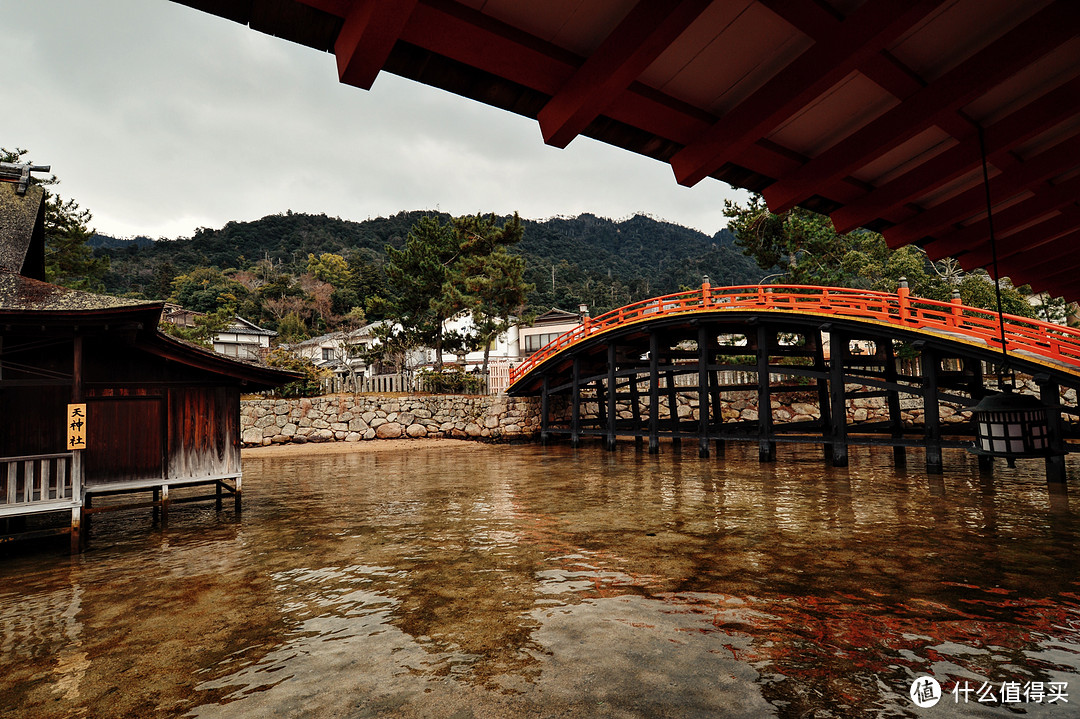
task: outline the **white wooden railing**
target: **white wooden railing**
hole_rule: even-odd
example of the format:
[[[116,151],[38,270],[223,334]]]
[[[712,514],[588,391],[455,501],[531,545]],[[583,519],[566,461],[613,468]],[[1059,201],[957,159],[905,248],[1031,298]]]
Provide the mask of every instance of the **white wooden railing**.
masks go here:
[[[9,516],[77,505],[81,500],[79,480],[73,470],[73,454],[69,452],[28,456],[0,457],[0,516]]]

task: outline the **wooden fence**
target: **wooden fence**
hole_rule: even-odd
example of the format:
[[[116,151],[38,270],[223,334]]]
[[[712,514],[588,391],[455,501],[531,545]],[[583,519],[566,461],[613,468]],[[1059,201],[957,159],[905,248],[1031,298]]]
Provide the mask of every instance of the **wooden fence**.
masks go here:
[[[22,514],[73,505],[81,501],[81,493],[78,480],[72,470],[73,453],[51,454],[0,458],[0,517]]]

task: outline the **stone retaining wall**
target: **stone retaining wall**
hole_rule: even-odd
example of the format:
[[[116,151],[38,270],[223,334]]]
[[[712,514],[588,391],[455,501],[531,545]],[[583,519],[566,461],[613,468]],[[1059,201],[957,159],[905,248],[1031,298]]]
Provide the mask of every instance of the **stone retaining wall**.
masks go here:
[[[241,404],[241,435],[244,446],[293,443],[432,437],[453,437],[467,439],[505,440],[531,436],[539,432],[539,399],[498,396],[468,396],[444,395],[389,397],[385,395],[347,395],[343,394],[313,398],[244,400]]]
[[[242,442],[247,446],[289,443],[442,437],[496,441],[536,438],[540,431],[540,400],[536,397],[433,395],[398,396],[341,394],[314,398],[244,400],[241,409]],[[778,395],[773,398],[773,419],[776,424],[820,418],[815,390]],[[755,421],[759,418],[756,391],[725,392],[720,409],[725,421]],[[889,419],[885,397],[848,398],[847,405],[848,422],[883,421]],[[920,425],[924,419],[921,399],[901,394],[902,419],[905,426]],[[697,391],[677,393],[677,414],[683,420],[698,420]],[[942,402],[938,410],[942,424],[967,422],[971,415],[961,404]],[[565,423],[570,416],[566,397],[552,397],[552,420]],[[581,404],[582,419],[596,419],[599,409],[595,400],[586,393]],[[616,412],[621,419],[632,419],[634,415],[630,400],[617,401]],[[1076,406],[1076,392],[1070,390],[1062,392],[1062,402],[1068,406]],[[649,399],[643,395],[638,412],[644,422],[649,416]],[[1034,383],[1021,380],[1019,391],[1038,395]],[[669,418],[666,395],[660,398],[660,421]],[[871,389],[848,384],[845,391],[852,393]]]

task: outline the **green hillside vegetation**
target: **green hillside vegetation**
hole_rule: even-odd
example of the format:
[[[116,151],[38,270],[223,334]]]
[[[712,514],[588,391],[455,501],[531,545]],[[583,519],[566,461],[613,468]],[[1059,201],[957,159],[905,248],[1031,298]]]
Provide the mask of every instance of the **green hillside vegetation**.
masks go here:
[[[357,222],[317,215],[287,212],[250,222],[230,222],[220,229],[199,228],[193,237],[147,243],[144,237],[129,242],[97,235],[93,241],[95,257],[110,259],[104,285],[109,293],[175,301],[190,309],[207,312],[229,306],[248,319],[293,336],[315,334],[340,325],[355,307],[365,311],[367,319],[381,319],[384,303],[370,304],[373,298],[395,299],[393,286],[386,281],[387,247],[400,251],[410,231],[422,217],[430,216],[449,223],[450,215],[413,211]],[[555,306],[572,309],[584,301],[595,315],[629,302],[700,285],[704,274],[715,284],[755,283],[766,273],[734,245],[734,238],[725,229],[712,238],[698,231],[639,215],[620,221],[586,215],[542,221],[522,220],[523,236],[508,252],[525,260],[525,281],[532,286],[523,314],[537,314]],[[343,258],[345,272],[334,278],[311,270],[333,260],[330,256]]]

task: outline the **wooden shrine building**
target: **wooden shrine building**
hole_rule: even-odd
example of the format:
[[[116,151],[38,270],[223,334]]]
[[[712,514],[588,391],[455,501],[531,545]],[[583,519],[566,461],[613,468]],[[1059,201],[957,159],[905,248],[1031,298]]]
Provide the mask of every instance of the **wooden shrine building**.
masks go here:
[[[170,487],[208,485],[233,494],[239,506],[241,483],[239,411],[241,393],[268,389],[295,378],[292,374],[229,358],[167,336],[157,329],[163,303],[111,297],[61,287],[44,281],[44,192],[33,185],[21,192],[15,183],[0,182],[0,517],[4,538],[25,527],[28,515],[70,511],[73,548],[78,546],[82,516],[95,495],[153,491],[155,504],[167,505]]]

